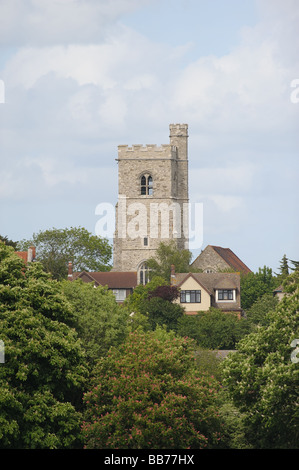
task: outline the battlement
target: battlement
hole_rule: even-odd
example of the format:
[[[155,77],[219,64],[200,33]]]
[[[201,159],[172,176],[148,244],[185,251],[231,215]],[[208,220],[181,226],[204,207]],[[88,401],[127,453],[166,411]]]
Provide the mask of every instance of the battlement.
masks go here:
[[[169,127],[170,133],[170,137],[175,136],[183,136],[187,137],[188,135],[188,124],[180,124],[176,123],[178,124],[170,124]]]
[[[175,146],[168,144],[163,144],[159,146],[155,144],[148,144],[144,145],[136,144],[131,146],[125,145],[118,145],[118,155],[120,159],[129,158],[133,159],[138,158],[176,158],[177,154],[177,149]]]

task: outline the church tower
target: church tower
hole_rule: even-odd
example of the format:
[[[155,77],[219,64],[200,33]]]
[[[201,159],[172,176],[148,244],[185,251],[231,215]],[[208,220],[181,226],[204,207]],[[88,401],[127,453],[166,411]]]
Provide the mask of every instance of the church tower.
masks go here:
[[[173,239],[180,250],[188,247],[188,124],[170,124],[170,143],[159,147],[155,145],[135,145],[131,147],[124,145],[118,145],[118,201],[116,205],[115,218],[116,216],[113,253],[113,271],[138,271],[138,283],[146,283],[148,272],[146,262],[149,258],[154,257],[157,249],[161,241],[166,242]]]

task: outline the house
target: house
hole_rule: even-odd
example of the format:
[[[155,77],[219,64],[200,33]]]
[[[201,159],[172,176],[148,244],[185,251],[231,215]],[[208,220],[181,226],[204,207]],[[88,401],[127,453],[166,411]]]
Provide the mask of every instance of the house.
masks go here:
[[[281,284],[280,286],[276,288],[273,292],[274,297],[275,297],[279,300],[277,301],[281,301],[285,295],[285,293],[283,289],[283,287]]]
[[[208,245],[193,262],[191,266],[194,268],[202,270],[202,272],[207,273],[215,273],[220,271],[231,270],[245,274],[252,272],[235,254],[231,249],[212,245]]]
[[[34,246],[30,246],[28,250],[26,251],[16,251],[15,254],[21,258],[25,263],[26,264],[29,262],[35,261],[36,257],[36,249]]]
[[[133,290],[137,285],[137,272],[89,272],[85,271],[78,273],[72,273],[72,263],[69,263],[68,280],[72,281],[80,279],[84,282],[92,282],[96,288],[98,285],[107,286],[110,291],[111,289],[115,297],[117,302],[122,303],[126,298],[129,295],[133,292]]]
[[[174,285],[180,289],[180,297],[176,300],[185,310],[186,314],[190,315],[194,315],[201,311],[208,311],[210,307],[218,308],[224,312],[234,312],[241,316],[242,311],[241,307],[240,288],[240,273],[175,273],[175,269],[172,265],[171,276],[171,285]]]

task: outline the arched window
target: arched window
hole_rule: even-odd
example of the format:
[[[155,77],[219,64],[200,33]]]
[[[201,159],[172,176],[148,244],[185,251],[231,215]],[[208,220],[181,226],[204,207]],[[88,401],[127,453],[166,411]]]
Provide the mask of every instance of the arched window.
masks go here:
[[[152,195],[153,193],[153,183],[152,176],[149,174],[145,174],[141,176],[141,186],[140,184],[141,191],[141,195]]]
[[[148,283],[149,281],[149,273],[150,269],[148,267],[146,262],[143,262],[139,267],[138,273],[139,283],[144,285]]]

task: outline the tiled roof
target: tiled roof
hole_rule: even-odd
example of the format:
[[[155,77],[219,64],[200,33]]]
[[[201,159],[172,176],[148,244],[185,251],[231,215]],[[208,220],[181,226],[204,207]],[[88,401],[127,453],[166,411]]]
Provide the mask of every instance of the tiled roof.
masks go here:
[[[116,288],[121,288],[125,289],[134,288],[137,286],[137,272],[113,272],[115,271],[107,272],[87,272],[83,271],[82,273],[73,273],[73,280],[80,278],[84,276],[89,277],[91,281],[94,280],[98,284],[103,286],[107,286],[111,289]]]
[[[27,251],[21,252],[22,251],[18,251],[14,253],[21,258],[26,264],[27,262],[28,257],[28,253]]]
[[[236,273],[175,273],[176,284],[175,285],[179,287],[187,278],[189,276],[191,276],[207,290],[211,295],[215,289],[233,289],[235,288],[240,289],[240,275]]]
[[[252,271],[235,255],[232,250],[228,248],[224,248],[217,246],[210,245],[218,255],[222,257],[225,262],[230,266],[237,271],[242,273],[247,274]]]

